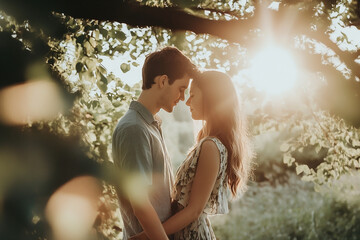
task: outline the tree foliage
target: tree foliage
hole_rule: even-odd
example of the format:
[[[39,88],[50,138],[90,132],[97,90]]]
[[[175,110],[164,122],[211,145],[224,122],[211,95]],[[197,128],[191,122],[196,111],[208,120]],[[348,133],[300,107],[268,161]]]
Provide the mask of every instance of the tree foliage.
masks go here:
[[[322,184],[326,182],[330,179],[337,179],[342,175],[349,172],[352,169],[360,170],[360,151],[359,130],[346,124],[344,120],[334,117],[329,116],[329,114],[321,112],[316,112],[311,120],[302,121],[301,124],[293,125],[290,130],[301,132],[297,137],[291,138],[281,146],[281,150],[285,153],[283,159],[284,163],[290,166],[294,164],[296,165],[296,173],[302,175],[302,179],[306,181],[312,181],[318,184]],[[315,168],[309,168],[309,166],[305,164],[299,164],[293,156],[296,153],[302,153],[305,147],[310,147],[318,155],[321,151],[325,151],[323,161]]]
[[[38,124],[49,126],[53,131],[67,135],[81,135],[83,143],[91,148],[90,154],[102,162],[111,162],[111,135],[117,121],[125,112],[130,101],[139,95],[141,88],[140,83],[130,86],[103,65],[104,58],[122,59],[116,63],[124,74],[141,65],[143,57],[161,46],[175,45],[201,67],[222,69],[234,77],[241,69],[247,68],[254,53],[265,44],[274,43],[284,46],[296,56],[296,64],[304,71],[299,78],[299,99],[292,98],[290,93],[282,100],[297,103],[286,108],[278,102],[269,103],[268,99],[247,82],[237,85],[245,103],[252,107],[250,118],[252,132],[257,136],[271,131],[286,132],[281,148],[284,164],[296,167],[296,171],[305,180],[322,184],[354,169],[359,170],[360,147],[359,140],[360,110],[358,106],[360,93],[360,40],[350,37],[349,30],[359,30],[359,1],[340,0],[336,1],[247,1],[225,0],[210,1],[206,0],[160,0],[126,1],[110,0],[103,3],[80,0],[48,1],[0,0],[0,30],[16,38],[28,49],[62,77],[64,86],[77,97],[69,114],[62,114],[55,120]],[[301,162],[301,154],[311,150],[321,161],[315,164]]]
[[[323,74],[317,80],[325,79],[327,84],[320,87],[312,99],[320,108],[345,119],[347,123],[356,127],[360,124],[360,110],[357,106],[359,95],[359,44],[347,36],[345,29],[358,27],[359,17],[359,3],[352,1],[295,1],[272,2],[268,1],[160,1],[111,1],[100,5],[83,1],[64,1],[57,3],[46,1],[12,1],[2,0],[0,5],[2,10],[1,28],[22,41],[24,45],[42,57],[54,70],[62,75],[69,90],[81,94],[72,110],[72,116],[63,116],[51,123],[55,130],[68,134],[74,131],[84,135],[84,142],[93,147],[93,153],[103,161],[110,160],[108,145],[114,125],[124,112],[128,102],[140,93],[140,86],[129,87],[101,64],[103,57],[127,56],[127,61],[117,63],[124,73],[129,71],[131,67],[143,64],[137,60],[160,46],[175,45],[186,53],[200,66],[210,68],[221,68],[233,75],[241,69],[249,65],[248,59],[258,47],[267,42],[275,42],[286,46],[297,54],[297,63],[307,71]],[[336,31],[341,31],[334,41],[333,36]],[[342,101],[338,105],[333,101]]]

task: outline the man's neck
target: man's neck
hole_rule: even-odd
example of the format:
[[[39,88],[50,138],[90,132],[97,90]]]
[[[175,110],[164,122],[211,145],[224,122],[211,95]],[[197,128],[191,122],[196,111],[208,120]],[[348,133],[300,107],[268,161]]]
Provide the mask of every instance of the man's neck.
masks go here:
[[[149,110],[149,111],[153,116],[157,113],[158,113],[160,109],[161,108],[157,106],[156,94],[150,93],[152,92],[148,90],[144,90],[140,95],[137,101],[142,104],[145,108]]]

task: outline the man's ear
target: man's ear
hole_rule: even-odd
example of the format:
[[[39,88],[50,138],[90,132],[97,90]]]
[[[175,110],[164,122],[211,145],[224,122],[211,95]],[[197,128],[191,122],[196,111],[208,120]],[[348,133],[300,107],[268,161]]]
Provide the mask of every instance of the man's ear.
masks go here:
[[[168,80],[168,76],[166,75],[158,75],[160,76],[156,76],[154,80],[158,87],[161,89],[165,86]]]

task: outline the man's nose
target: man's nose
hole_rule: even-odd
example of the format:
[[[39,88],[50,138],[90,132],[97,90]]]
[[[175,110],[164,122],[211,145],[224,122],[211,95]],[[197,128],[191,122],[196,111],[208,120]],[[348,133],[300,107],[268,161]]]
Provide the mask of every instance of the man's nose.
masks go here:
[[[190,98],[188,98],[187,102],[186,100],[186,105],[189,106],[190,106]]]

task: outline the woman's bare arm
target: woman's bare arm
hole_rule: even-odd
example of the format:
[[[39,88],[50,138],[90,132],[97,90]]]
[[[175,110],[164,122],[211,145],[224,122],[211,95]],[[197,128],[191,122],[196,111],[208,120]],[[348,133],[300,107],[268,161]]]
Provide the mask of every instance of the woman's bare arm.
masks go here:
[[[202,143],[196,171],[191,190],[188,206],[183,209],[171,217],[165,222],[163,224],[165,231],[168,235],[172,234],[182,229],[198,218],[202,212],[209,198],[215,184],[219,169],[220,165],[220,154],[218,149],[215,143],[211,140],[207,140]]]

